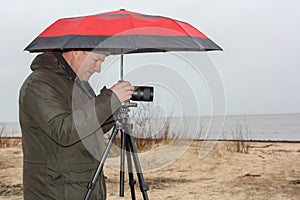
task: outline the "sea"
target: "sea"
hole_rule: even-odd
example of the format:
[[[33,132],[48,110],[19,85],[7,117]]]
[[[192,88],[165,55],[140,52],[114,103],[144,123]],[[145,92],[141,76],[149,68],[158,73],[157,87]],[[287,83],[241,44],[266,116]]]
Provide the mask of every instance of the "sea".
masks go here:
[[[300,113],[295,113],[293,114],[279,114],[257,115],[240,115],[218,116],[188,117],[173,117],[148,121],[146,119],[145,123],[151,123],[140,125],[146,127],[146,132],[152,131],[151,135],[155,137],[156,134],[167,131],[168,137],[172,137],[192,139],[225,140],[239,140],[272,141],[290,141],[295,142],[300,141]],[[21,137],[22,135],[19,124],[18,122],[9,122],[3,123],[0,123],[0,137]],[[133,127],[135,127],[135,123],[133,121]]]

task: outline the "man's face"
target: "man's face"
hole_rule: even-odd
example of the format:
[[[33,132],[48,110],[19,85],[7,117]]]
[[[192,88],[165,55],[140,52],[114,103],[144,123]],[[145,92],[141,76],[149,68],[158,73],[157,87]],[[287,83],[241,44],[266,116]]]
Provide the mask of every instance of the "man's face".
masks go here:
[[[98,72],[98,74],[101,70],[101,66],[102,62],[104,62],[106,56],[103,54],[85,51],[76,51],[77,54],[74,60],[74,65],[77,76],[81,81],[88,81],[92,75],[96,72]]]

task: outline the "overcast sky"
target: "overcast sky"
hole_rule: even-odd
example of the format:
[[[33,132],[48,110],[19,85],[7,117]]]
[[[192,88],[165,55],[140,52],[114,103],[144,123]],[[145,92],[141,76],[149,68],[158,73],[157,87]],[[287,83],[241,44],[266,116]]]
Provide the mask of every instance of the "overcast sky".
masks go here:
[[[188,22],[203,32],[224,49],[224,52],[212,52],[208,54],[217,71],[225,90],[226,102],[226,114],[260,114],[283,113],[300,113],[300,95],[299,91],[300,83],[299,73],[300,61],[299,55],[300,15],[299,10],[300,0],[254,0],[250,1],[238,0],[184,0],[153,0],[149,1],[131,0],[76,0],[68,1],[54,0],[48,1],[18,0],[2,1],[0,9],[1,25],[1,35],[0,39],[1,49],[0,59],[2,76],[0,80],[1,87],[0,112],[0,121],[18,121],[18,95],[20,86],[30,72],[29,66],[35,54],[22,51],[37,35],[58,18],[79,16],[100,13],[124,8],[131,11],[154,15],[166,16]],[[195,84],[192,80],[189,84]],[[196,100],[202,98],[197,96]]]

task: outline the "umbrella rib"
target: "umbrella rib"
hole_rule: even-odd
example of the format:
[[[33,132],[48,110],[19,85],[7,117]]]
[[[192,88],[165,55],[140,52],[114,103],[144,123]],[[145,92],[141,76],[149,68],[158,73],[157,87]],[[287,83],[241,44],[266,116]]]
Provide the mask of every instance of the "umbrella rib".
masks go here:
[[[75,29],[74,28],[74,33],[73,33],[68,36],[72,36],[64,42],[62,46],[64,48],[69,44],[73,41],[72,40],[79,34],[74,34],[77,33],[81,26],[81,25],[85,23],[86,20],[87,22],[87,17],[89,17],[91,16],[86,16],[86,17],[82,17],[79,23],[79,25],[78,23]]]
[[[131,28],[134,29],[135,29],[133,25],[134,19],[133,21],[133,17],[134,16],[130,15],[131,24]],[[131,38],[132,42],[133,41],[135,48],[136,49],[137,49],[137,45],[135,41]]]
[[[204,49],[204,47],[200,44],[198,44],[200,43],[196,41],[193,36],[190,36],[192,35],[188,33],[187,30],[180,25],[177,20],[173,20],[185,33],[187,36],[188,37],[192,39],[195,43],[199,45],[200,49]],[[186,22],[181,22],[184,23]]]

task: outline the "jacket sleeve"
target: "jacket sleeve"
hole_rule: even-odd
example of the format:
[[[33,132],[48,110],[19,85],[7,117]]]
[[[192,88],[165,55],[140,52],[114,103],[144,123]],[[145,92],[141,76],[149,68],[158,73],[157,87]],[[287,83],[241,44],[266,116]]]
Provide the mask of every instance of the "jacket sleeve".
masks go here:
[[[106,133],[114,126],[115,126],[116,123],[115,122],[114,116],[112,115],[104,122],[106,123],[102,124],[101,129],[102,129],[104,133]]]
[[[26,112],[45,134],[46,134],[54,141],[58,144],[65,147],[75,144],[97,131],[102,124],[121,106],[121,104],[117,96],[109,89],[103,89],[100,94],[86,103],[76,110],[70,109],[73,106],[69,106],[64,95],[69,95],[67,94],[61,94],[59,90],[46,81],[34,80],[29,82],[22,87],[20,94],[20,108]]]

